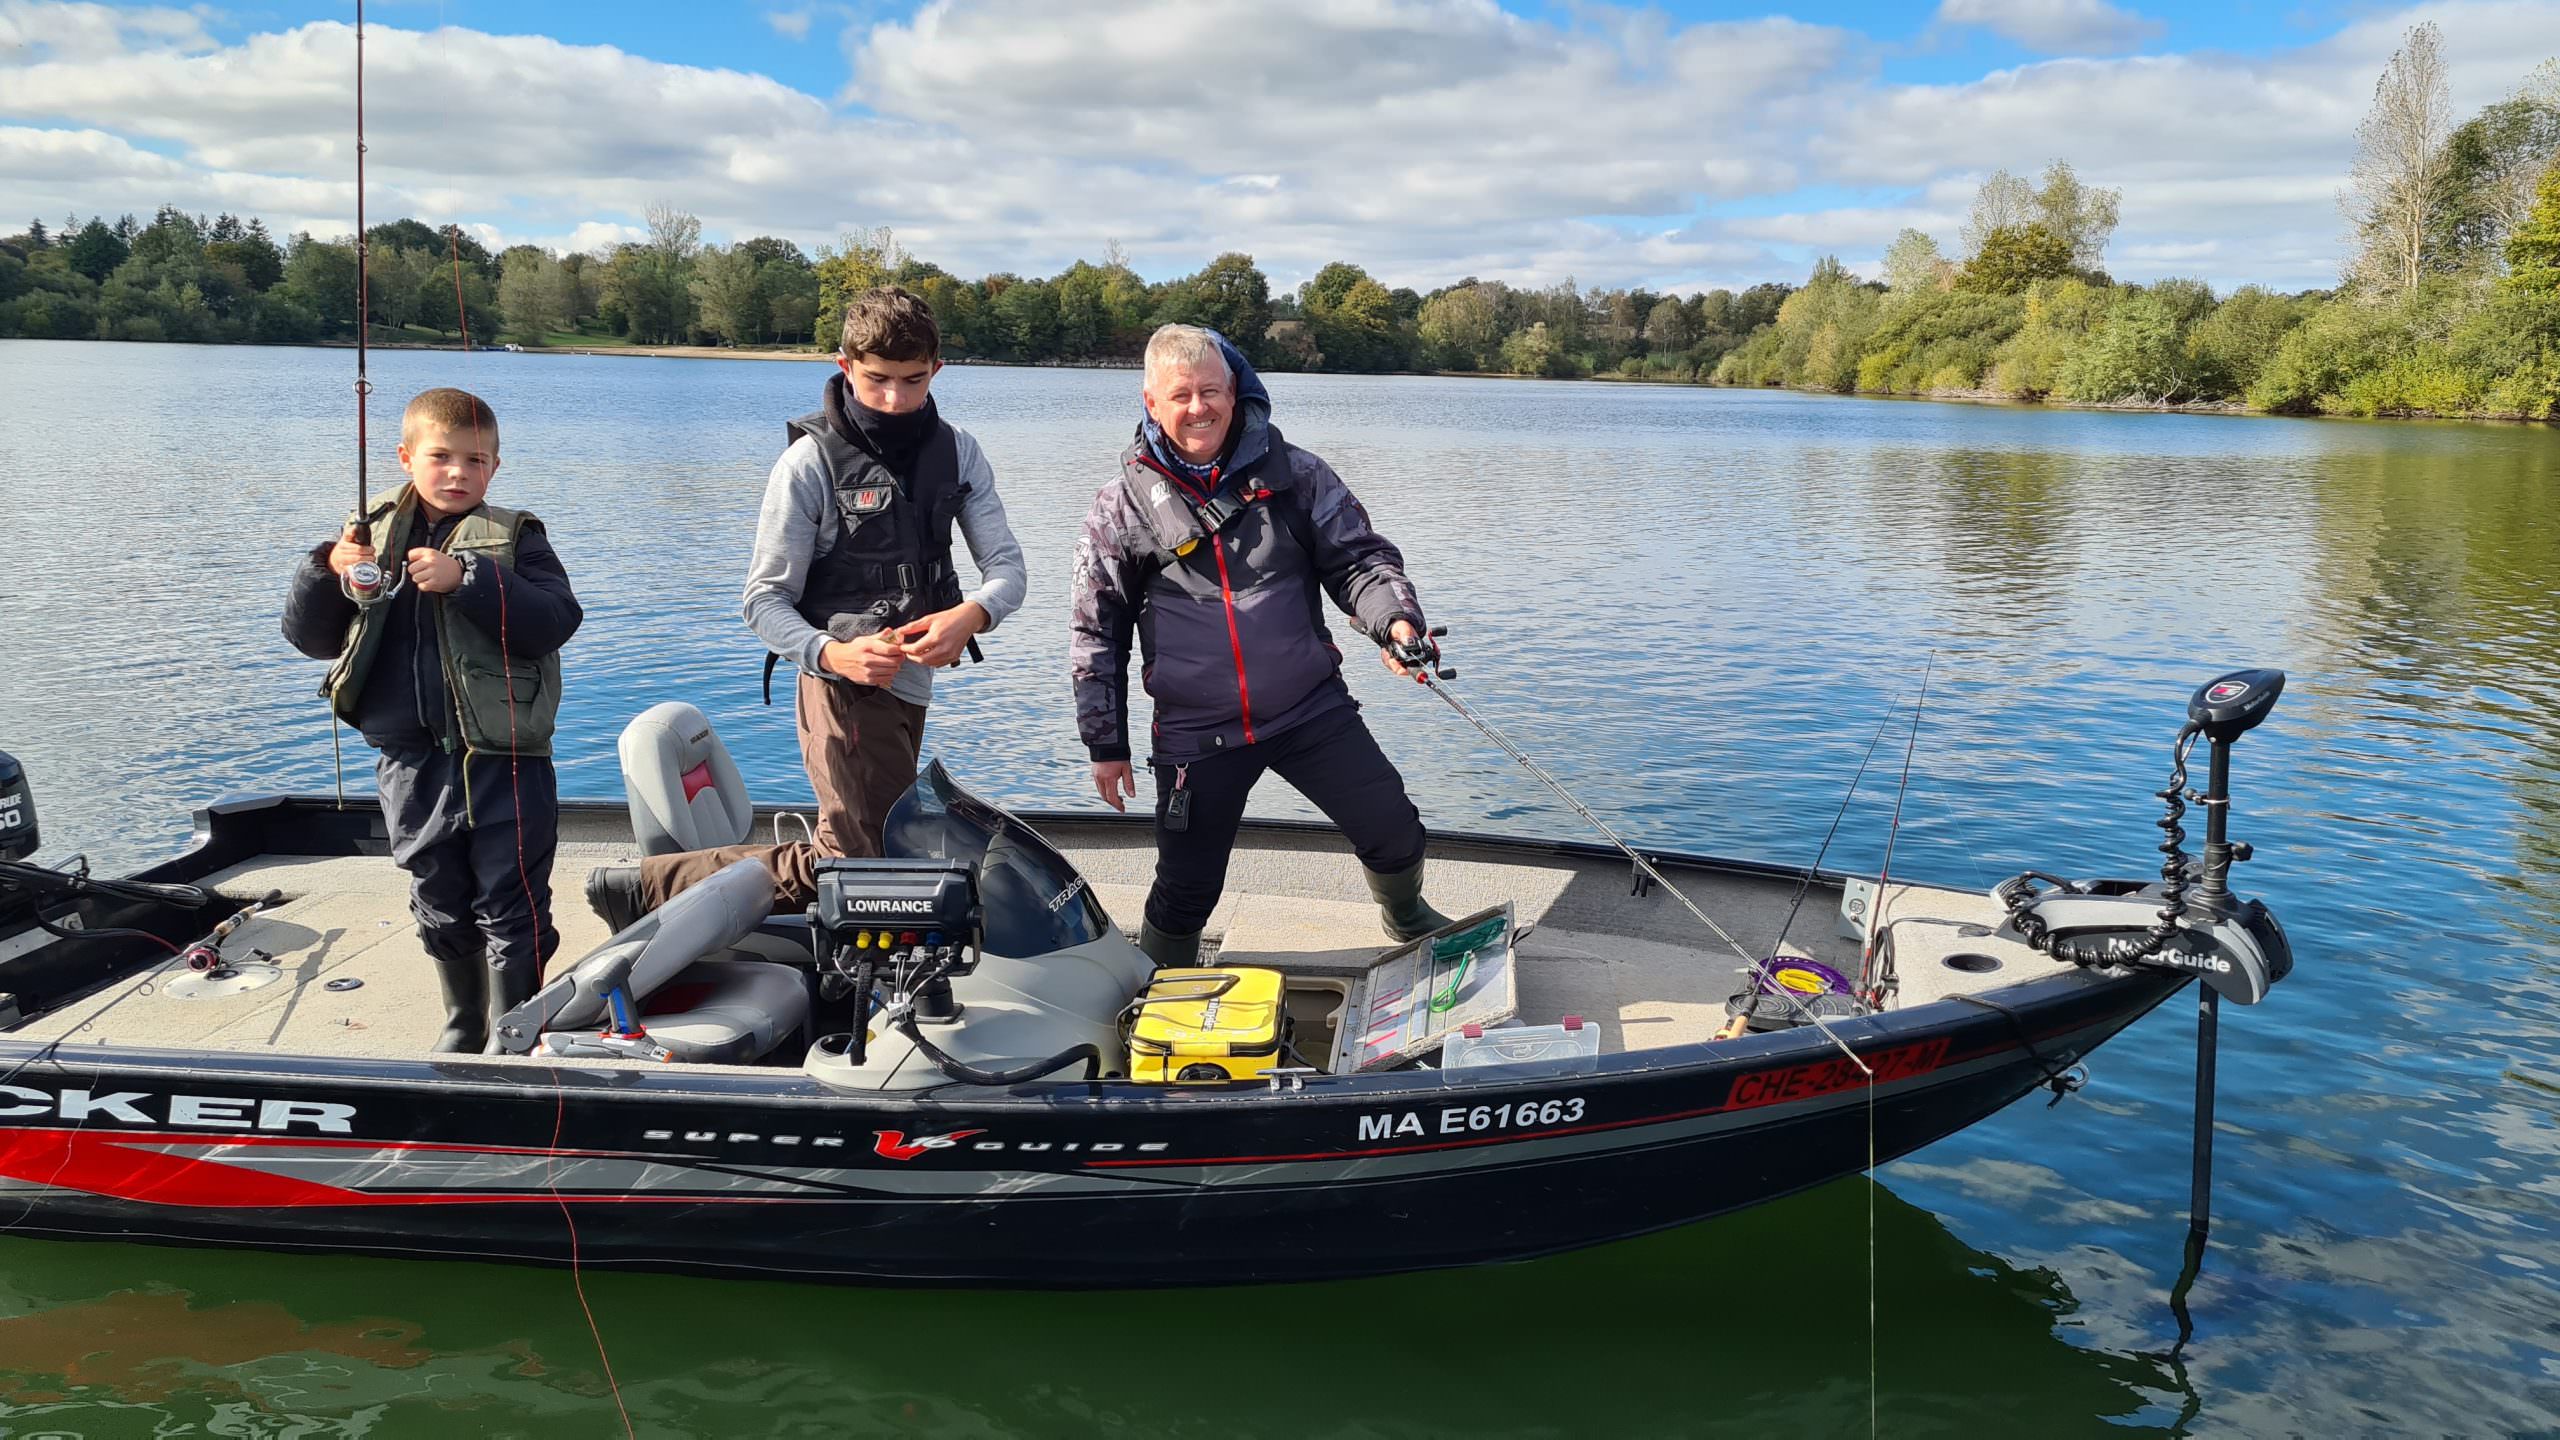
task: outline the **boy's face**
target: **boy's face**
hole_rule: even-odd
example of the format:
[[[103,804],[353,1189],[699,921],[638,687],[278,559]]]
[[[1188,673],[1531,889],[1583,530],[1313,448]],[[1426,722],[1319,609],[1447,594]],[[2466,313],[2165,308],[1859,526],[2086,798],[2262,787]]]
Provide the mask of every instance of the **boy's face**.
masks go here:
[[[904,414],[920,409],[928,398],[930,382],[942,366],[939,360],[896,360],[862,351],[850,357],[840,356],[836,359],[858,403],[871,410],[892,414]]]
[[[425,423],[399,446],[398,457],[424,507],[440,518],[466,513],[482,503],[499,463],[496,433],[475,427],[455,429]]]

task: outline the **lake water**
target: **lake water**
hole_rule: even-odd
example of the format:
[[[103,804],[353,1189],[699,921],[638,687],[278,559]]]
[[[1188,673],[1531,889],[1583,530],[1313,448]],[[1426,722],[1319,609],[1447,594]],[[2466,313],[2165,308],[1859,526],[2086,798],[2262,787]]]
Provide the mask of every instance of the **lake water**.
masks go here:
[[[32,1241],[0,1234],[0,1436],[621,1434],[614,1388],[644,1435],[1666,1436],[1857,1431],[1922,1434],[2519,1432],[2560,1424],[2560,434],[2544,429],[2094,413],[1531,381],[1273,376],[1279,425],[1337,467],[1404,551],[1472,702],[1632,839],[1665,847],[1809,862],[1881,719],[1929,678],[1893,868],[1978,886],[2030,865],[2072,874],[2149,874],[2167,747],[2194,684],[2242,664],[2291,673],[2280,710],[2236,751],[2233,834],[2258,848],[2237,879],[2285,915],[2300,968],[2262,1007],[2224,1009],[2215,1232],[2184,1349],[2166,1302],[2186,1226],[2193,1006],[2174,1002],[2098,1054],[2091,1088],[2053,1110],[2031,1101],[1866,1178],[1681,1232],[1528,1265],[1298,1289],[1129,1295],[912,1294],[616,1275],[584,1278],[610,1380],[567,1272]],[[0,745],[27,763],[52,857],[130,867],[183,845],[189,808],[231,793],[328,790],[332,747],[314,665],[281,645],[276,612],[294,552],[328,536],[353,499],[351,353],[0,341]],[[426,385],[463,384],[493,401],[506,437],[494,498],[544,515],[589,612],[568,656],[562,790],[618,798],[612,738],[647,703],[683,697],[712,714],[762,799],[805,798],[787,704],[763,710],[736,593],[765,469],[826,372],[814,365],[377,352],[374,484],[389,488],[399,402]],[[1134,373],[953,367],[935,386],[945,414],[984,442],[1032,567],[1029,602],[937,696],[926,743],[975,787],[1028,807],[1093,804],[1064,679],[1066,570],[1077,522],[1136,418]],[[1436,827],[1580,837],[1578,820],[1433,699],[1360,662],[1354,686]],[[1826,862],[1871,869],[1882,856],[1902,758],[1895,728]],[[1878,1314],[1872,1398],[1867,1304],[1871,1200]],[[1272,814],[1310,813],[1275,782],[1256,798]],[[349,737],[349,783],[369,785],[369,753]]]

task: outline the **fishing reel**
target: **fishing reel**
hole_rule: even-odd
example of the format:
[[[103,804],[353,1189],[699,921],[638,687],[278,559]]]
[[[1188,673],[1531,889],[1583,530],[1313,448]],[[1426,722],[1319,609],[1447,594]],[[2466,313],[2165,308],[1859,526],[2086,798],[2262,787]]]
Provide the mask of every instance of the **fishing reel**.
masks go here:
[[[2117,880],[2074,882],[2033,870],[2004,881],[1990,892],[2006,911],[2000,934],[2085,968],[2148,968],[2199,976],[2214,990],[2240,1003],[2255,1003],[2293,968],[2289,943],[2274,915],[2260,901],[2239,901],[2228,888],[2229,867],[2252,857],[2249,845],[2227,840],[2230,750],[2237,739],[2269,716],[2285,685],[2284,673],[2270,669],[2234,671],[2200,687],[2188,703],[2189,718],[2176,737],[2170,782],[2155,794],[2164,802],[2161,880],[2155,883]],[[2206,841],[2201,858],[2185,853],[2183,815],[2190,801],[2206,808]],[[2209,742],[2208,781],[2202,793],[2187,789],[2187,758],[2199,737]]]
[[[366,560],[350,565],[340,576],[342,594],[361,609],[369,609],[390,601],[405,584],[405,571],[386,568],[376,560]],[[363,537],[367,532],[361,512],[350,516],[347,528],[351,537]]]
[[[1436,625],[1409,639],[1394,638],[1391,631],[1377,637],[1378,643],[1399,663],[1416,672],[1432,675],[1444,680],[1457,678],[1456,668],[1441,665],[1441,650],[1436,640],[1448,634],[1447,625]]]

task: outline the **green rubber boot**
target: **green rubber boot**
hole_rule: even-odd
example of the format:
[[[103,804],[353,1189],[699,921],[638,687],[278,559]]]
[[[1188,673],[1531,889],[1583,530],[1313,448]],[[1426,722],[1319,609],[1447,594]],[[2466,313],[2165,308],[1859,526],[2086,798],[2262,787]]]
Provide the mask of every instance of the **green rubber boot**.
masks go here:
[[[1413,940],[1450,924],[1450,919],[1429,905],[1422,897],[1424,862],[1418,862],[1406,871],[1392,873],[1364,870],[1369,891],[1380,907],[1382,926],[1389,939],[1399,942]]]
[[[1160,969],[1189,968],[1197,964],[1201,932],[1195,931],[1185,935],[1174,935],[1161,931],[1151,921],[1143,923],[1138,944]]]

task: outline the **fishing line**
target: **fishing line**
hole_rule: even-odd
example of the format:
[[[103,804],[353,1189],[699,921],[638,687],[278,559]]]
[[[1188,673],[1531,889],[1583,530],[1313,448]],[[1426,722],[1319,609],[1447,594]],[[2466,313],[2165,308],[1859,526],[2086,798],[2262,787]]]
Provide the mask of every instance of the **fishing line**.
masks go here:
[[[1632,861],[1639,871],[1660,886],[1738,955],[1755,978],[1766,978],[1766,961],[1752,955],[1622,837],[1546,771],[1472,709],[1426,663],[1412,667],[1412,674],[1566,803]],[[1802,1020],[1812,1025],[1863,1073],[1872,1077],[1872,1068],[1824,1021],[1783,985],[1773,987]]]
[[[544,964],[542,915],[530,883],[524,844],[524,811],[521,798],[521,755],[514,708],[514,684],[505,570],[492,558],[489,562],[498,599],[502,683],[506,686],[513,832],[516,863],[532,932],[532,952],[527,961],[536,968]],[[546,1158],[546,1180],[555,1203],[561,1213],[570,1243],[570,1267],[574,1289],[627,1436],[635,1434],[600,1328],[584,1288],[581,1245],[573,1213],[558,1185],[558,1151],[565,1120],[565,1092],[557,1066],[549,1066],[555,1101],[555,1128]],[[476,412],[474,423],[474,450],[483,443]],[[466,747],[462,762],[466,774],[475,754]],[[490,1041],[495,1041],[498,1016],[492,1016]],[[495,986],[498,978],[492,972],[486,983]],[[539,988],[541,974],[536,969],[534,988]]]

